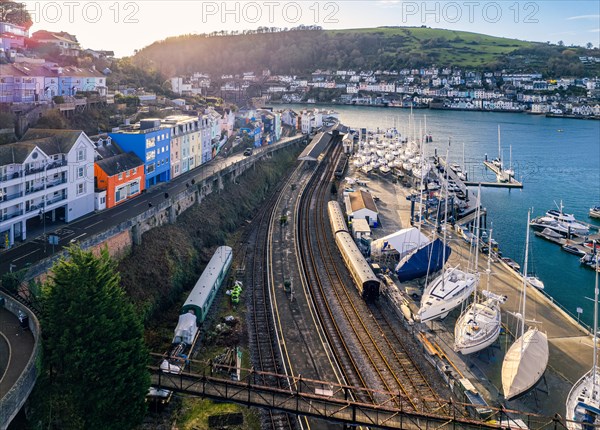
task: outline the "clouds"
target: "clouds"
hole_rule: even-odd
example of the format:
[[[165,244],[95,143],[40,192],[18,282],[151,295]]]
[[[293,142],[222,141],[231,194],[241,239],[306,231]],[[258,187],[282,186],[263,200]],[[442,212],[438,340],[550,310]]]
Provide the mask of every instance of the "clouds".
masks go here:
[[[600,15],[596,14],[593,14],[589,15],[584,15],[574,16],[566,18],[568,20],[595,20],[599,21],[600,19]]]

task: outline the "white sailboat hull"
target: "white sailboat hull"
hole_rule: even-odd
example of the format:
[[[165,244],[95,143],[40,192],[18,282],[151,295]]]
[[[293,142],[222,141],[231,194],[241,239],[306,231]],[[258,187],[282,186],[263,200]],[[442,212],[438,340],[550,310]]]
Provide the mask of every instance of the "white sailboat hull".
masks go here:
[[[586,416],[581,413],[586,409],[581,406],[589,408],[600,409],[600,396],[598,383],[600,382],[600,369],[592,368],[574,384],[568,395],[566,403],[566,419],[571,420],[580,421]],[[582,425],[578,422],[573,422],[567,421],[567,428],[571,430],[582,430]],[[600,425],[600,415],[597,415],[594,421],[585,424],[596,425]],[[594,386],[594,371],[595,373],[596,386]],[[586,417],[591,420],[593,416]]]
[[[457,321],[455,327],[455,342],[454,347],[455,351],[465,355],[471,354],[484,349],[491,345],[498,339],[501,329],[501,314],[499,304],[494,300],[488,300],[482,303],[472,303]]]
[[[417,314],[417,319],[422,322],[426,322],[438,318],[444,318],[452,310],[464,302],[473,293],[475,286],[476,276],[457,269],[447,269],[443,273],[430,283],[426,289],[421,301],[421,306]]]
[[[502,383],[504,395],[506,400],[511,400],[525,393],[533,387],[539,380],[545,371],[548,361],[548,344],[547,335],[541,332],[536,328],[530,328],[518,339],[514,342],[505,355],[502,367]]]

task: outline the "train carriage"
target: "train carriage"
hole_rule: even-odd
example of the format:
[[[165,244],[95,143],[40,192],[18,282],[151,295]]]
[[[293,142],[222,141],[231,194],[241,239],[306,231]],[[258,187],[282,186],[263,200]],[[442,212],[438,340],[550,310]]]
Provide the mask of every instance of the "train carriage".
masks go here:
[[[328,201],[328,210],[331,227],[334,235],[341,231],[349,232],[344,215],[340,206],[338,202],[334,201]]]
[[[170,349],[165,353],[159,368],[164,372],[177,374],[181,373],[188,364],[191,355],[198,339],[199,327],[204,321],[217,292],[224,281],[232,261],[232,247],[222,246],[217,249],[190,293],[181,310]],[[148,394],[148,399],[168,404],[172,395],[172,391],[150,387]]]
[[[328,204],[328,209],[332,231],[338,248],[343,258],[357,288],[362,297],[367,301],[371,301],[375,299],[379,296],[380,280],[376,277],[368,263],[358,248],[352,237],[348,231],[341,208],[338,202],[331,200]]]
[[[199,325],[204,321],[218,290],[223,282],[232,261],[232,248],[227,246],[220,246],[215,252],[187,299],[182,308],[180,313],[186,313],[192,310],[197,318],[197,325]]]

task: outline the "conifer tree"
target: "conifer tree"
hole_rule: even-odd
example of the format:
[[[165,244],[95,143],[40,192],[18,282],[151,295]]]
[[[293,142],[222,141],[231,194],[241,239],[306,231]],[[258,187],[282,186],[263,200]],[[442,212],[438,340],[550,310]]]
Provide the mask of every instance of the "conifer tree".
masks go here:
[[[44,397],[48,397],[43,420],[51,427],[67,429],[132,429],[141,422],[145,413],[145,398],[149,385],[149,375],[146,368],[148,354],[143,339],[143,327],[132,305],[127,299],[120,285],[120,276],[106,249],[96,256],[91,252],[74,247],[69,250],[69,258],[63,258],[53,267],[51,279],[44,285],[43,292],[44,311],[42,319],[43,345],[42,357]]]

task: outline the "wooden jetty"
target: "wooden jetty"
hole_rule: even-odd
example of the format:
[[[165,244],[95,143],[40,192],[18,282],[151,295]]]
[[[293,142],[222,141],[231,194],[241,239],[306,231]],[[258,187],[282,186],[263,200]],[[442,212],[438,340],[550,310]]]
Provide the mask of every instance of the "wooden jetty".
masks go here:
[[[489,182],[480,184],[483,186],[493,187],[510,188],[523,188],[523,184],[515,179],[514,177],[510,176],[508,182]],[[501,175],[502,172],[500,168],[491,162],[486,160],[482,163],[496,175]],[[474,183],[473,183],[473,185],[479,185]]]

